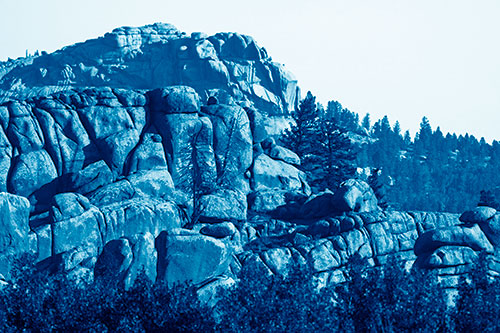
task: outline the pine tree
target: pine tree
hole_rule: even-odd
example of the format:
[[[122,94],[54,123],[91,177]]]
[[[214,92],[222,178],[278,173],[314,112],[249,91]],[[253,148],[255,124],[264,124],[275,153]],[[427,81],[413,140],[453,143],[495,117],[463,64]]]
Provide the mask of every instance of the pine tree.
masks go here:
[[[314,97],[309,90],[304,100],[302,100],[299,107],[292,115],[295,122],[290,129],[285,131],[282,141],[286,147],[297,153],[303,162],[306,162],[304,160],[311,151],[311,147],[314,141],[318,119],[318,109],[316,105],[315,97]]]
[[[328,188],[332,190],[336,189],[341,182],[352,177],[356,170],[355,164],[356,154],[354,146],[344,130],[331,120],[323,120],[320,126],[320,131],[318,140],[314,147],[314,154],[320,167],[310,185],[316,186],[321,190]]]
[[[371,128],[371,123],[370,114],[368,113],[367,112],[362,121],[362,127],[368,131],[369,133]]]
[[[323,112],[322,108],[316,105],[314,96],[309,91],[306,97],[300,104],[300,108],[293,115],[296,124],[286,131],[282,139],[285,145],[301,157],[301,169],[307,173],[310,184],[320,190],[327,188],[334,189],[343,181],[353,176],[356,169],[355,165],[356,153],[353,145],[347,134],[347,129],[338,123],[354,128],[359,126],[358,117],[348,110],[343,109],[339,102],[330,102],[327,109]]]

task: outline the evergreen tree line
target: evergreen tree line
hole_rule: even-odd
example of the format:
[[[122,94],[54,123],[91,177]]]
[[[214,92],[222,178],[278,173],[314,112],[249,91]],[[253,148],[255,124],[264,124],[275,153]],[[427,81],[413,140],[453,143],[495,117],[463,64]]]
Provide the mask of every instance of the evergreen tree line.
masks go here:
[[[97,280],[90,284],[76,284],[60,274],[48,275],[35,270],[32,265],[23,265],[16,271],[14,283],[4,286],[0,293],[0,329],[5,332],[86,331],[113,332],[118,331],[151,332],[318,332],[332,331],[349,332],[412,332],[416,331],[465,332],[499,331],[500,327],[500,279],[488,278],[485,264],[476,265],[471,274],[460,279],[458,293],[451,302],[433,272],[416,269],[407,270],[395,261],[383,267],[370,267],[363,259],[355,258],[348,263],[345,272],[347,279],[345,283],[319,288],[309,270],[295,268],[286,276],[270,275],[257,266],[243,266],[236,285],[226,290],[219,290],[218,301],[212,309],[199,301],[194,287],[187,284],[171,286],[161,282],[151,283],[144,273],[128,291],[112,281]]]
[[[414,138],[407,131],[403,133],[398,121],[391,125],[387,116],[372,123],[368,113],[361,121],[358,115],[335,101],[328,102],[326,109],[316,103],[313,95],[309,92],[293,115],[296,125],[286,132],[282,140],[287,147],[298,153],[302,160],[302,168],[307,174],[314,190],[322,190],[329,187],[333,191],[340,182],[356,175],[356,168],[370,171],[362,175],[374,188],[383,205],[400,210],[442,211],[460,213],[468,207],[473,207],[483,196],[490,197],[490,206],[498,207],[495,198],[500,198],[500,144],[497,140],[490,144],[482,138],[479,140],[471,135],[444,134],[439,127],[433,129],[428,119],[424,117]]]

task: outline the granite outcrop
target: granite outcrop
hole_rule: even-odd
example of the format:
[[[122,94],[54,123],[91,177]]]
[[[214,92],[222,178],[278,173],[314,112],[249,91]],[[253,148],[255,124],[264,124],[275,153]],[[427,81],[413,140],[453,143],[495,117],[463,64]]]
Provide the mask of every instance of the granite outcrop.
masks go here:
[[[261,265],[271,274],[286,274],[293,265],[306,265],[322,285],[345,281],[345,265],[354,254],[366,258],[371,265],[382,265],[392,258],[426,269],[436,269],[446,285],[452,287],[461,275],[486,252],[493,275],[500,270],[497,254],[500,243],[500,213],[490,207],[479,207],[460,216],[448,213],[383,211],[373,191],[362,179],[349,179],[333,192],[312,193],[298,155],[280,145],[278,135],[289,123],[289,114],[301,97],[296,80],[283,66],[272,61],[267,52],[250,37],[234,33],[223,33],[210,36],[201,33],[185,34],[168,24],[156,24],[138,28],[119,28],[103,37],[70,46],[52,53],[0,65],[0,88],[4,91],[0,106],[0,273],[8,280],[14,258],[27,251],[35,256],[40,269],[63,272],[76,279],[114,278],[128,288],[142,271],[152,280],[164,280],[171,284],[190,280],[199,286],[201,298],[212,301],[217,286],[232,286],[242,265]]]

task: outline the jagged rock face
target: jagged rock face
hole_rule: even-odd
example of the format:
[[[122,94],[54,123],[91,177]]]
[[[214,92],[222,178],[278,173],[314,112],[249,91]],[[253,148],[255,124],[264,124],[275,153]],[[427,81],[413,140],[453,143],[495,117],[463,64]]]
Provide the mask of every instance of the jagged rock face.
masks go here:
[[[268,115],[284,115],[294,108],[299,95],[296,78],[281,65],[272,61],[265,50],[259,47],[251,37],[234,33],[219,33],[213,36],[197,33],[187,36],[170,24],[154,24],[138,28],[124,27],[116,29],[102,37],[66,47],[51,54],[46,54],[33,58],[27,62],[10,62],[0,67],[0,88],[18,96],[30,96],[41,93],[49,93],[76,87],[98,87],[102,86],[132,89],[150,89],[175,85],[184,85],[194,87],[204,102],[218,90],[224,91],[240,103],[252,105]]]
[[[346,180],[337,191],[311,195],[305,173],[299,170],[301,158],[272,139],[288,124],[288,115],[299,99],[296,79],[247,36],[227,32],[211,36],[195,33],[188,37],[170,25],[156,24],[139,28],[120,28],[100,38],[71,46],[54,53],[0,64],[0,89],[9,90],[0,101],[0,273],[8,278],[14,256],[27,252],[34,252],[41,268],[63,271],[75,279],[114,278],[128,288],[142,271],[151,279],[165,280],[169,284],[190,280],[198,285],[201,298],[213,303],[216,286],[230,286],[242,265],[260,265],[270,274],[286,274],[293,265],[307,265],[323,285],[344,281],[344,265],[355,254],[368,259],[371,264],[384,264],[392,257],[425,268],[438,269],[442,276],[458,277],[484,251],[490,253],[492,269],[500,273],[500,261],[495,255],[500,244],[500,214],[491,208],[481,207],[460,216],[440,213],[382,211],[371,188],[359,179]]]
[[[5,168],[1,186],[4,193],[4,225],[11,223],[15,228],[5,228],[6,239],[16,240],[16,246],[10,241],[0,245],[0,252],[5,254],[6,264],[2,271],[7,276],[13,255],[27,251],[34,252],[44,268],[61,270],[76,278],[90,279],[110,274],[121,279],[127,288],[142,268],[151,277],[160,276],[170,281],[182,280],[182,271],[172,271],[174,252],[186,244],[202,249],[185,253],[195,262],[204,263],[209,259],[203,249],[214,248],[224,257],[216,274],[211,274],[209,265],[200,276],[185,275],[185,279],[211,279],[227,270],[233,249],[241,249],[239,232],[231,222],[242,224],[247,220],[247,197],[252,191],[251,184],[258,183],[270,190],[282,187],[274,178],[260,179],[252,173],[254,143],[249,118],[245,109],[237,105],[224,105],[214,101],[204,107],[195,89],[185,86],[173,86],[149,91],[137,91],[106,87],[67,91],[48,96],[20,101],[10,101],[0,106],[0,127],[5,149],[0,162]],[[272,175],[277,179],[295,178],[299,183],[291,187],[297,192],[310,191],[301,172],[294,166],[276,156],[274,161],[281,166]],[[217,224],[196,229],[197,237],[186,239],[179,236],[169,236],[169,243],[160,250],[156,241],[161,232],[168,232],[196,222]],[[165,271],[158,275],[158,267],[164,267]]]

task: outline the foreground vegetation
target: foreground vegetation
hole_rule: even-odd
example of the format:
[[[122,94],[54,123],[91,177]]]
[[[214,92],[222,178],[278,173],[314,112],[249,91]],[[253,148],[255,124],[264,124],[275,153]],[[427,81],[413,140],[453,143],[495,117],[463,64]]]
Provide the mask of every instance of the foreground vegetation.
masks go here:
[[[220,292],[220,299],[215,308],[211,309],[197,300],[195,287],[187,285],[168,286],[161,282],[152,284],[144,277],[139,278],[133,287],[127,291],[114,282],[96,281],[89,285],[76,285],[60,275],[49,275],[35,271],[32,265],[25,265],[16,271],[14,284],[4,287],[0,294],[0,331],[133,331],[254,332],[258,331],[277,332],[345,331],[350,332],[376,331],[381,332],[420,331],[498,331],[500,308],[500,281],[486,278],[484,265],[477,267],[469,277],[469,282],[461,280],[458,295],[453,306],[447,305],[444,291],[437,282],[436,275],[418,270],[407,271],[394,262],[383,270],[379,268],[367,268],[366,263],[356,259],[347,266],[346,273],[349,279],[346,283],[322,289],[318,291],[311,276],[304,269],[295,269],[286,277],[269,276],[258,269],[250,267],[243,268],[240,277],[240,283],[232,289]]]

